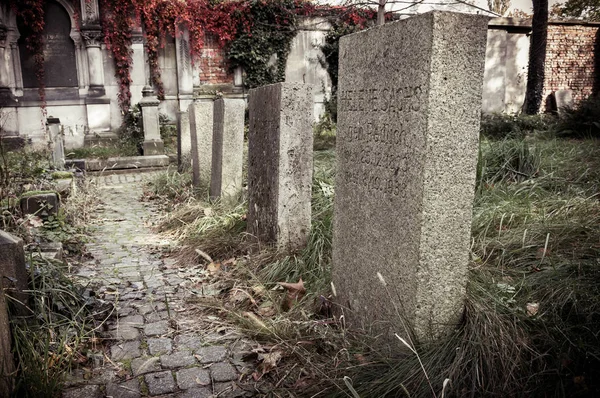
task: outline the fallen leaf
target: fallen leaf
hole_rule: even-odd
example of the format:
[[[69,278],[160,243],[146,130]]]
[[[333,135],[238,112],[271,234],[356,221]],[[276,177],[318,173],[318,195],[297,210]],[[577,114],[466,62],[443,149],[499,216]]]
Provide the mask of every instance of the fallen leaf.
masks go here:
[[[277,284],[283,287],[287,290],[286,296],[282,304],[283,309],[287,311],[293,307],[295,303],[296,303],[303,298],[306,292],[302,279],[300,278],[298,282],[294,283],[280,282]]]
[[[278,363],[283,356],[283,352],[279,350],[275,350],[268,353],[258,355],[258,359],[261,361],[256,370],[252,376],[255,381],[259,380],[266,374],[275,369]]]
[[[259,306],[258,311],[257,311],[260,316],[266,317],[270,317],[276,314],[276,310],[272,302],[270,301],[265,301]]]
[[[527,315],[530,316],[534,316],[538,313],[539,309],[539,303],[527,303],[526,305]]]
[[[212,262],[206,267],[207,271],[211,274],[215,274],[219,272],[222,264],[219,262]]]

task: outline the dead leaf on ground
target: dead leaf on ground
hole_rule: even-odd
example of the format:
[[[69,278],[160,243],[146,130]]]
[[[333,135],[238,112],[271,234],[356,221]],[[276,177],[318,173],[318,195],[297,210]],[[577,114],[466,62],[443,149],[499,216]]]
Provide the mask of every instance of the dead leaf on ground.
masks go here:
[[[283,352],[279,350],[275,350],[268,353],[260,354],[258,356],[259,361],[261,361],[256,370],[252,375],[253,379],[256,381],[260,380],[263,376],[271,371],[276,368],[278,363],[283,356]]]
[[[258,309],[258,314],[263,317],[270,317],[276,314],[277,312],[273,303],[274,302],[268,301],[262,302]]]
[[[303,282],[301,277],[297,283],[278,282],[278,286],[279,285],[283,287],[287,290],[286,296],[282,304],[282,308],[286,311],[290,309],[300,300],[305,296],[306,290]]]
[[[235,258],[230,258],[230,259],[220,262],[211,262],[206,268],[209,273],[213,275],[219,273],[221,270],[226,271],[228,267],[233,266],[238,262]]]
[[[528,317],[529,316],[534,316],[538,313],[539,309],[539,303],[527,303],[526,308]]]

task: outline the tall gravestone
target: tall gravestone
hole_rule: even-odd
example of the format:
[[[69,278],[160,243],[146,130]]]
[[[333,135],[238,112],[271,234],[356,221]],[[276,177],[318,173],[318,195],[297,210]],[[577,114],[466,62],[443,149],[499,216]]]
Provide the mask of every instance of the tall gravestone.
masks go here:
[[[243,151],[244,135],[244,121],[245,103],[244,99],[225,98],[216,100],[214,104],[214,123],[212,152],[212,170],[210,188],[210,196],[214,198],[220,197],[226,200],[235,200],[241,194],[242,186]]]
[[[46,122],[49,135],[50,142],[52,147],[52,153],[53,163],[56,168],[63,171],[65,164],[64,139],[63,132],[61,126],[59,118],[48,117]]]
[[[299,83],[280,83],[249,90],[249,109],[250,121],[248,139],[248,194],[249,198],[248,231],[263,242],[275,242],[279,248],[290,251],[305,247],[310,231],[311,213],[312,161],[313,137],[312,133],[313,109],[311,85]]]
[[[177,126],[178,134],[177,138],[178,150],[178,168],[180,172],[189,168],[191,164],[191,139],[190,126],[188,112],[177,112]]]
[[[338,97],[337,166],[333,239],[333,280],[339,304],[346,308],[345,317],[351,325],[371,330],[390,342],[395,341],[394,333],[406,336],[406,324],[411,325],[417,337],[423,340],[437,337],[458,321],[462,312],[466,289],[472,210],[474,195],[487,25],[488,17],[436,11],[343,37],[340,44]]]
[[[211,98],[204,98],[196,99],[189,107],[188,113],[189,117],[191,142],[192,169],[193,175],[193,183],[194,187],[209,187],[211,174],[212,160],[213,111],[214,103],[212,96]]]

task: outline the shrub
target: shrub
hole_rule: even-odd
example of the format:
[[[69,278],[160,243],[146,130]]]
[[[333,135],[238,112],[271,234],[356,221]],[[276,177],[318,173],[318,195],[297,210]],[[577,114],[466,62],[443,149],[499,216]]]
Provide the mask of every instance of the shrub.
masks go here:
[[[600,97],[594,97],[590,96],[577,107],[567,107],[563,108],[558,122],[555,129],[558,134],[566,136],[600,136]]]
[[[536,131],[544,131],[548,130],[551,124],[551,119],[543,115],[521,115],[498,113],[492,113],[490,114],[483,114],[481,119],[480,132],[486,138],[491,139],[522,138],[528,134],[532,134]]]

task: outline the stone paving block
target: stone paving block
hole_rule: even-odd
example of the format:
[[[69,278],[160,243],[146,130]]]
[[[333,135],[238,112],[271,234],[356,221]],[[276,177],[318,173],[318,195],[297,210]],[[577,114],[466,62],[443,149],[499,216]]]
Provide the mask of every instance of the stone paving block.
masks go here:
[[[165,320],[169,318],[169,315],[167,311],[162,311],[160,312],[154,312],[148,313],[145,317],[147,322],[152,323],[153,323],[157,322],[161,320]]]
[[[164,368],[172,369],[190,366],[196,364],[197,362],[195,357],[190,354],[192,353],[185,351],[177,351],[172,354],[168,355],[163,355],[160,357],[161,365]]]
[[[140,314],[145,315],[152,312],[158,312],[162,311],[166,309],[166,304],[161,302],[157,302],[150,304],[146,304],[139,307],[138,310]]]
[[[209,346],[207,347],[203,347],[197,350],[196,349],[196,353],[199,358],[200,363],[222,362],[226,358],[227,354],[227,349],[223,346]]]
[[[177,398],[212,398],[214,397],[210,389],[205,387],[203,388],[192,388],[185,391],[177,395]]]
[[[140,326],[144,324],[144,320],[143,316],[139,315],[130,315],[132,316],[127,316],[119,319],[118,321],[121,326],[127,325],[136,326]]]
[[[173,348],[172,340],[169,338],[148,338],[147,341],[149,353],[152,355],[170,354],[172,352]]]
[[[147,373],[161,370],[159,363],[159,357],[141,357],[134,359],[131,363],[131,367],[133,375],[136,376]]]
[[[197,367],[192,368],[184,369],[178,371],[176,374],[177,383],[180,389],[184,390],[194,388],[205,386],[209,386],[211,383],[210,375],[208,370]]]
[[[198,335],[179,335],[174,338],[174,342],[179,350],[187,350],[194,351],[199,349],[203,347],[203,342],[202,338]]]
[[[128,341],[111,346],[111,359],[114,361],[119,361],[123,360],[136,358],[141,355],[140,346],[140,342],[136,340],[131,340],[133,341]]]
[[[168,321],[157,321],[159,322],[149,323],[151,324],[146,324],[144,328],[144,332],[148,337],[167,334],[168,333],[170,329],[168,323]]]
[[[140,337],[140,333],[137,328],[129,325],[119,326],[116,330],[111,331],[111,335],[114,339],[119,340],[135,340]]]
[[[81,397],[90,398],[102,398],[103,396],[101,389],[99,385],[87,385],[82,387],[69,389],[63,392],[62,398],[83,398]]]
[[[171,371],[163,371],[165,372],[160,372],[148,374],[143,377],[147,385],[150,395],[156,395],[170,393],[174,392],[176,388],[175,382],[171,373]]]
[[[210,370],[213,381],[217,382],[221,382],[235,380],[239,377],[235,368],[231,364],[223,362],[218,362],[220,363],[215,363],[211,365]]]
[[[135,378],[128,381],[119,384],[115,383],[108,384],[106,387],[106,396],[114,398],[137,398],[141,397],[139,381]],[[87,398],[86,396],[81,398]]]

